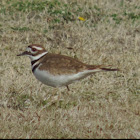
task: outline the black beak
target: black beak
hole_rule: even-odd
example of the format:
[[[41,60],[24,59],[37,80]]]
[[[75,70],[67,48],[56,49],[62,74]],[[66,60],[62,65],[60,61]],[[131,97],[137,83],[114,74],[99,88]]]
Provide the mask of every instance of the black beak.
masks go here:
[[[22,53],[17,55],[17,56],[21,56],[28,55],[28,52],[26,51]]]

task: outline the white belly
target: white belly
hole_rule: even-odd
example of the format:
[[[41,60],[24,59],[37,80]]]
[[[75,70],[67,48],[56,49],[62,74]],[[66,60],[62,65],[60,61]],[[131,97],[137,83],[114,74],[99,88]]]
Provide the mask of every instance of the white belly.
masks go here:
[[[97,69],[93,71],[94,70],[87,70],[82,72],[76,73],[78,74],[64,75],[53,75],[46,71],[41,71],[37,68],[34,72],[35,77],[40,81],[45,84],[50,86],[55,87],[65,86],[70,84],[73,83],[73,82],[83,78],[91,74],[92,74],[92,73],[97,71]]]

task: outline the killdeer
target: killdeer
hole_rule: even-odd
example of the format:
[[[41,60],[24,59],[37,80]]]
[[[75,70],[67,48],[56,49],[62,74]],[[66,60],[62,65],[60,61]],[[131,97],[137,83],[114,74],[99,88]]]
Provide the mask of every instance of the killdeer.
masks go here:
[[[76,81],[84,78],[96,72],[103,71],[117,71],[120,69],[112,69],[104,67],[101,65],[89,65],[82,62],[76,59],[64,55],[48,53],[43,46],[35,44],[32,44],[27,47],[26,51],[16,56],[21,56],[25,55],[30,57],[31,61],[32,71],[35,77],[40,81],[45,84],[53,87],[57,87],[66,86],[68,90],[70,90],[69,89],[68,85]]]

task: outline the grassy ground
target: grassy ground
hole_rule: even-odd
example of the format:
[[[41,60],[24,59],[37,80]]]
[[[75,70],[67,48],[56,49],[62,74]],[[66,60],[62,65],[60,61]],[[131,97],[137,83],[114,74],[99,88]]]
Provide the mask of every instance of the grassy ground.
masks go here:
[[[59,1],[57,0],[27,0],[23,1],[13,0],[1,0],[0,3],[0,87],[0,138],[140,138],[140,4],[138,0],[70,0],[72,1],[64,0]],[[31,71],[30,62],[29,58],[23,57],[17,57],[16,55],[23,51],[28,45],[33,43],[42,44],[50,52],[62,54],[77,58],[82,61],[89,64],[99,64],[112,65],[113,68],[121,68],[120,72],[97,73],[76,83],[70,85],[71,90],[68,94],[66,88],[58,88],[62,94],[61,100],[57,103],[51,103],[55,89],[42,84],[36,80]]]

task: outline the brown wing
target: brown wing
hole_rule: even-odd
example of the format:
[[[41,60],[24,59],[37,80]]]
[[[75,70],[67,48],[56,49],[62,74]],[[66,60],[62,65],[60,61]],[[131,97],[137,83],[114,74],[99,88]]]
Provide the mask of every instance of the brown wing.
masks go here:
[[[83,71],[87,69],[87,65],[83,63],[78,60],[67,56],[56,54],[49,54],[49,53],[44,57],[46,58],[44,58],[40,61],[43,65],[40,66],[40,69],[43,69],[41,70],[45,69],[49,71],[50,72],[55,75],[66,74],[71,74],[76,73],[80,71]]]

